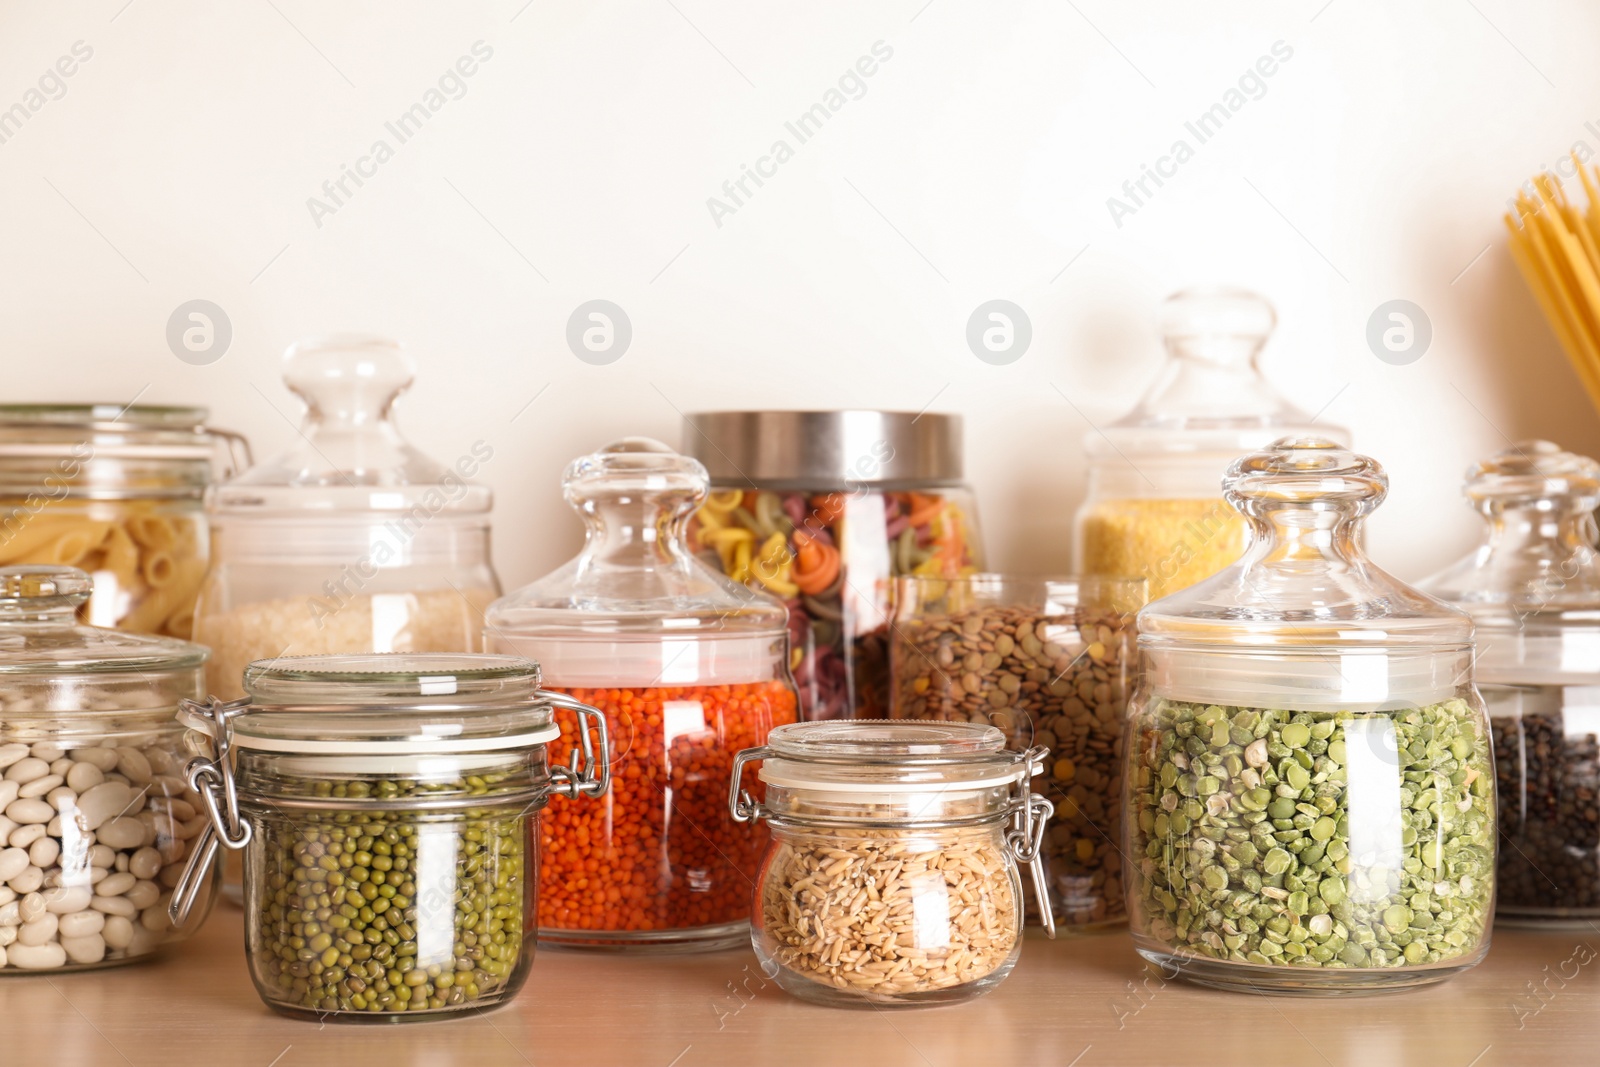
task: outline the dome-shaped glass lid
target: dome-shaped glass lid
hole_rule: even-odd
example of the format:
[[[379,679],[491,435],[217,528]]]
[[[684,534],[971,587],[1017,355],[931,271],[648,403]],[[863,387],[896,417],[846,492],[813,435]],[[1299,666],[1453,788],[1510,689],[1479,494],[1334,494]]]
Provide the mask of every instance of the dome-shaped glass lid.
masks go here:
[[[1277,322],[1274,308],[1265,298],[1244,288],[1202,287],[1178,291],[1164,300],[1157,321],[1169,358],[1139,403],[1127,415],[1085,438],[1092,456],[1132,452],[1194,453],[1219,451],[1234,455],[1290,433],[1310,433],[1314,419],[1283,398],[1260,373],[1258,358]],[[1342,429],[1319,424],[1317,432],[1341,442],[1347,436]]]
[[[779,600],[736,583],[699,561],[686,542],[687,521],[708,493],[709,477],[701,463],[649,438],[626,438],[570,463],[563,476],[564,499],[581,515],[586,527],[585,547],[575,558],[547,576],[497,601],[486,614],[488,630],[511,636],[658,636],[664,639],[719,635],[785,634],[787,611]]]
[[[1387,494],[1387,476],[1376,460],[1345,450],[1328,438],[1283,438],[1234,462],[1223,481],[1225,499],[1247,519],[1250,541],[1241,559],[1218,574],[1146,607],[1138,617],[1141,647],[1226,646],[1240,650],[1372,649],[1376,651],[1462,648],[1471,642],[1472,622],[1467,615],[1409,586],[1375,565],[1364,553],[1361,524]]]
[[[325,512],[402,511],[424,506],[430,514],[487,512],[492,505],[489,488],[466,482],[461,473],[424,455],[402,437],[394,417],[394,402],[413,383],[413,367],[397,341],[367,335],[337,335],[295,343],[284,353],[284,382],[306,405],[298,445],[282,455],[263,462],[214,489],[210,498],[216,511],[248,513],[312,510]]]
[[[88,672],[125,672],[158,673],[194,670],[203,664],[209,652],[203,646],[171,638],[130,633],[77,624],[74,613],[90,596],[93,580],[78,568],[53,566],[0,566],[0,676]]]

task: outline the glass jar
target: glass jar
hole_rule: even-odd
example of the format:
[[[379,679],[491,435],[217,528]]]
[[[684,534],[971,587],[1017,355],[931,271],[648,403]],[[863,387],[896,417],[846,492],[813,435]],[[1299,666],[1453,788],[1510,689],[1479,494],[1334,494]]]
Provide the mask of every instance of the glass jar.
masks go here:
[[[490,489],[466,481],[494,456],[490,444],[480,440],[449,466],[419,453],[401,437],[392,416],[393,403],[413,379],[410,365],[397,343],[377,337],[341,336],[302,342],[286,350],[284,381],[307,405],[301,447],[209,490],[208,507],[214,530],[215,562],[202,588],[195,637],[214,651],[207,677],[209,692],[229,700],[240,696],[243,671],[250,662],[285,655],[379,652],[461,652],[478,650],[482,611],[500,591],[489,557]]]
[[[1284,400],[1261,375],[1256,361],[1277,321],[1272,306],[1262,297],[1247,290],[1220,287],[1183,290],[1168,297],[1162,305],[1159,324],[1170,359],[1139,404],[1128,415],[1084,437],[1088,463],[1087,496],[1077,515],[1076,561],[1081,574],[1146,577],[1152,601],[1217,572],[1239,558],[1248,543],[1246,524],[1218,493],[1219,480],[1233,459],[1285,435],[1313,433],[1344,443],[1345,431],[1319,423]]]
[[[257,991],[269,1007],[288,1015],[341,1021],[421,1019],[491,1009],[512,999],[527,977],[535,948],[530,928],[537,904],[537,858],[528,837],[551,793],[595,797],[607,791],[608,744],[602,717],[592,708],[541,691],[538,665],[512,657],[460,654],[286,657],[249,666],[244,699],[185,703],[179,718],[192,730],[190,778],[202,787],[212,818],[172,906],[173,920],[184,921],[190,889],[214,862],[219,846],[244,852],[246,962]],[[557,704],[594,722],[596,737],[580,726],[581,764],[551,766],[545,753],[560,731],[551,718]]]
[[[765,832],[729,819],[723,797],[735,752],[764,742],[772,726],[795,721],[796,695],[788,669],[783,605],[730,581],[693,558],[683,538],[685,523],[708,489],[702,465],[654,441],[631,437],[574,461],[563,474],[563,493],[588,526],[581,554],[548,576],[497,601],[485,617],[488,649],[538,658],[549,686],[604,711],[613,741],[612,791],[602,804],[564,810],[541,825],[541,941],[591,948],[718,948],[743,942],[750,917],[749,887],[765,843]]]
[[[78,567],[91,575],[94,592],[79,610],[80,620],[91,625],[188,638],[192,631],[195,599],[209,560],[211,546],[201,498],[207,486],[248,466],[251,454],[243,437],[204,425],[209,413],[204,408],[90,404],[0,404],[0,564]]]
[[[90,576],[72,567],[0,567],[0,975],[78,970],[137,961],[186,935],[167,921],[167,900],[205,823],[203,806],[183,778],[182,730],[173,718],[180,701],[198,696],[206,649],[183,641],[78,625],[74,616],[91,595]]]
[[[1043,865],[1057,923],[1084,932],[1125,920],[1122,862],[1123,729],[1135,666],[1135,614],[1145,601],[1143,579],[1039,579],[983,574],[954,580],[913,577],[897,578],[891,645],[892,718],[986,723],[999,729],[1013,750],[1039,746],[1045,753],[1042,793],[1053,802],[1056,817],[1044,839]]]
[[[1500,842],[1496,915],[1500,921],[1523,925],[1588,924],[1600,916],[1600,563],[1595,550],[1594,509],[1600,505],[1600,464],[1543,441],[1523,441],[1469,469],[1464,492],[1487,523],[1483,542],[1472,554],[1422,584],[1426,591],[1471,613],[1477,625],[1475,676],[1488,707],[1498,780]]]
[[[752,411],[688,415],[685,438],[690,452],[708,467],[714,488],[691,522],[690,542],[709,563],[734,579],[783,599],[789,610],[791,668],[799,687],[803,720],[885,716],[889,705],[888,626],[893,577],[912,574],[951,578],[973,573],[984,565],[973,492],[963,483],[961,418],[957,415],[856,410],[820,412]]]
[[[1475,965],[1488,950],[1495,883],[1494,773],[1485,707],[1472,682],[1472,621],[1468,615],[1417,592],[1371,564],[1362,547],[1362,522],[1386,494],[1387,479],[1378,463],[1322,439],[1285,439],[1235,462],[1225,482],[1226,498],[1250,524],[1251,544],[1238,564],[1145,608],[1137,617],[1143,674],[1130,709],[1126,868],[1131,931],[1142,956],[1199,983],[1254,992],[1350,993],[1431,983]]]
[[[727,800],[734,819],[767,821],[774,836],[755,883],[756,919],[750,936],[763,972],[793,995],[827,1005],[924,1007],[970,999],[993,989],[1009,974],[1021,951],[1024,908],[1018,861],[1029,865],[1046,929],[1053,938],[1054,927],[1037,857],[1053,803],[1029,789],[1030,778],[1040,772],[1044,750],[1006,751],[1000,730],[977,723],[919,723],[865,721],[792,724],[773,730],[766,746],[738,754]],[[763,802],[742,791],[743,767],[752,760],[764,761],[757,776],[766,786]]]

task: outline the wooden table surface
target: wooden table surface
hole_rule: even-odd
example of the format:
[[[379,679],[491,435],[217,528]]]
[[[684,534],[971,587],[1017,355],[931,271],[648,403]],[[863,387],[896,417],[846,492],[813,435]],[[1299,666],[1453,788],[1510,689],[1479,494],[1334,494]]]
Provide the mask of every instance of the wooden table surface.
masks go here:
[[[1498,931],[1487,963],[1443,985],[1400,994],[1320,1000],[1231,994],[1168,982],[1143,967],[1123,932],[1051,941],[1030,934],[1018,967],[998,991],[965,1005],[909,1011],[827,1009],[799,1002],[763,980],[749,951],[673,956],[629,956],[541,950],[519,998],[498,1011],[451,1021],[386,1025],[319,1024],[280,1017],[261,1004],[245,972],[239,911],[222,905],[197,936],[151,964],[72,975],[0,977],[0,1064],[291,1067],[302,1064],[407,1067],[564,1065],[646,1067],[820,1065],[934,1067],[1139,1064],[1403,1067],[1476,1067],[1600,1063],[1600,930],[1550,932]]]

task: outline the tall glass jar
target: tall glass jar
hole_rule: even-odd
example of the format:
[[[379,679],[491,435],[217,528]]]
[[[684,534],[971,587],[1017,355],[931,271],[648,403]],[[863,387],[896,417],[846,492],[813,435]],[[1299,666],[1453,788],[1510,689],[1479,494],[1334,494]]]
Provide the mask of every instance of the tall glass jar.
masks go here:
[[[631,437],[574,461],[563,475],[564,494],[588,527],[581,554],[550,575],[495,602],[486,616],[488,649],[538,658],[550,687],[604,711],[613,740],[613,788],[601,804],[564,810],[542,824],[540,940],[570,946],[606,948],[715,948],[739,944],[747,936],[751,886],[766,832],[731,820],[724,801],[729,771],[737,751],[763,743],[771,727],[795,721],[797,696],[788,670],[784,608],[773,599],[733,583],[695,559],[684,541],[684,526],[708,489],[704,467],[655,441]]]
[[[1600,505],[1600,464],[1543,441],[1524,441],[1470,468],[1464,492],[1485,521],[1484,539],[1476,551],[1422,584],[1426,591],[1471,613],[1477,626],[1476,678],[1488,706],[1498,778],[1500,844],[1496,914],[1500,921],[1527,925],[1590,924],[1600,916],[1600,560],[1595,549],[1594,509]]]
[[[789,610],[791,668],[799,685],[801,718],[884,717],[889,706],[888,625],[894,578],[909,575],[954,578],[973,573],[984,565],[974,495],[963,480],[962,419],[950,414],[851,410],[847,411],[740,411],[688,415],[685,436],[688,450],[709,468],[713,489],[691,523],[689,541],[705,560],[736,580],[784,600]]]
[[[0,404],[0,564],[78,567],[91,575],[94,591],[80,609],[80,620],[91,625],[188,638],[192,632],[195,600],[209,560],[210,544],[202,497],[208,486],[249,466],[249,447],[239,435],[206,426],[205,408],[93,404]]]
[[[1236,561],[1247,545],[1247,526],[1218,493],[1219,478],[1235,458],[1287,434],[1316,433],[1344,443],[1344,431],[1316,421],[1284,400],[1261,375],[1256,361],[1277,321],[1272,306],[1261,296],[1239,288],[1207,288],[1179,291],[1162,304],[1159,324],[1170,359],[1139,404],[1126,416],[1084,437],[1089,466],[1087,496],[1077,516],[1076,560],[1080,574],[1147,578],[1152,600],[1180,590]]]
[[[195,638],[213,649],[207,681],[211,693],[230,700],[240,695],[243,670],[252,661],[290,655],[368,652],[457,652],[477,650],[483,610],[500,591],[489,557],[491,490],[467,480],[493,457],[493,447],[480,439],[450,464],[437,463],[403,440],[391,414],[396,399],[412,382],[411,366],[396,343],[382,338],[343,336],[301,342],[289,348],[284,357],[284,381],[307,405],[300,447],[212,489],[207,496],[215,543],[214,564],[201,592]]]
[[[594,709],[541,692],[538,665],[512,657],[463,654],[288,657],[251,665],[245,675],[246,699],[185,703],[180,716],[200,757],[189,765],[212,817],[172,906],[174,921],[185,918],[191,885],[198,884],[221,846],[244,852],[246,964],[266,1005],[286,1015],[341,1021],[393,1021],[434,1018],[493,1008],[516,996],[533,961],[538,863],[528,838],[552,792],[574,799],[604,794],[608,751],[603,720]],[[546,751],[559,734],[551,709],[559,703],[596,726],[597,738],[581,725],[582,764],[551,766]]]
[[[1082,932],[1121,922],[1125,915],[1122,864],[1123,729],[1135,672],[1135,615],[1145,601],[1143,580],[1106,578],[1040,579],[980,574],[954,580],[908,577],[897,580],[892,638],[892,718],[987,723],[999,729],[1013,750],[1042,749],[1046,774],[1037,788],[1054,803],[1056,816],[1044,839],[1043,866],[1057,924]]]
[[[1413,590],[1370,563],[1362,547],[1362,521],[1386,495],[1387,479],[1378,463],[1322,439],[1285,439],[1235,462],[1225,480],[1225,496],[1250,525],[1250,546],[1238,564],[1142,610],[1138,619],[1144,673],[1130,710],[1126,856],[1131,931],[1142,956],[1199,983],[1254,992],[1351,993],[1437,982],[1479,962],[1488,949],[1495,884],[1494,773],[1485,707],[1472,682],[1472,621],[1466,614]]]
[[[756,917],[750,938],[764,972],[795,996],[829,1005],[864,1007],[930,1006],[969,999],[992,990],[1009,974],[1021,952],[1024,908],[1018,862],[1029,865],[1045,928],[1055,934],[1038,855],[1052,802],[1030,791],[1030,779],[1040,772],[1045,750],[1008,751],[998,728],[975,724],[865,721],[792,724],[774,729],[766,746],[739,753],[729,785],[728,807],[738,821],[766,819],[774,835],[755,885]],[[758,759],[766,794],[760,803],[742,790],[743,766]]]
[[[178,640],[78,625],[74,615],[90,596],[91,579],[81,570],[62,567],[0,567],[0,975],[78,970],[138,961],[188,934],[167,921],[167,902],[205,823],[203,804],[184,781],[182,731],[174,718],[179,702],[199,695],[205,648]],[[210,889],[197,885],[196,889],[210,905]]]

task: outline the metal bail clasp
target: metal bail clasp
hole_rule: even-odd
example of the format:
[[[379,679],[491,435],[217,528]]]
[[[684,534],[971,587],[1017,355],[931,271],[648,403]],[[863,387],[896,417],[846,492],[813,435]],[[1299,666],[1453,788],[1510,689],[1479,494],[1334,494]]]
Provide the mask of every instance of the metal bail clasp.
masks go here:
[[[249,697],[223,703],[213,696],[202,702],[185,699],[180,703],[177,719],[194,733],[209,739],[210,756],[198,755],[186,764],[184,774],[187,784],[204,802],[209,818],[174,890],[169,909],[169,916],[175,926],[182,926],[188,919],[220,846],[235,850],[243,849],[251,840],[252,828],[240,815],[231,754],[231,720],[250,706]]]
[[[1040,858],[1046,823],[1054,811],[1054,806],[1047,796],[1031,792],[1031,779],[1036,767],[1040,767],[1050,751],[1045,746],[1035,746],[1022,755],[1024,767],[1019,789],[1020,795],[1013,812],[1012,829],[1007,832],[1006,839],[1014,857],[1029,869],[1042,924],[1051,940],[1055,938],[1055,924],[1044,863]]]
[[[611,772],[611,753],[605,717],[601,711],[562,693],[547,692],[542,695],[554,706],[575,712],[579,717],[579,748],[572,749],[570,765],[555,764],[550,771],[554,790],[573,800],[581,796],[600,798],[609,791]],[[591,741],[591,731],[585,719],[592,720],[598,744]],[[580,748],[583,761],[580,766]]]

